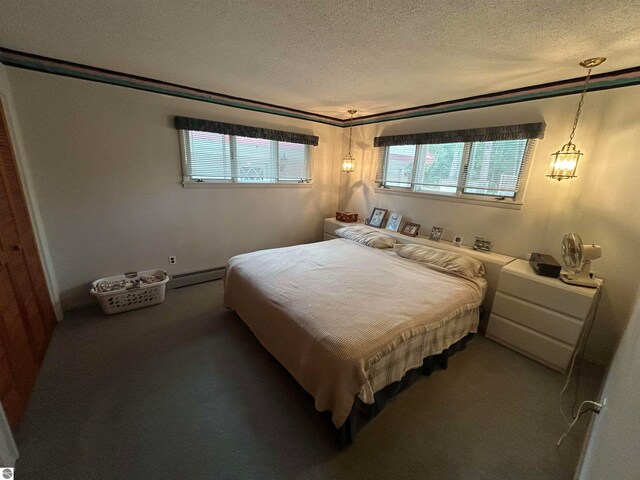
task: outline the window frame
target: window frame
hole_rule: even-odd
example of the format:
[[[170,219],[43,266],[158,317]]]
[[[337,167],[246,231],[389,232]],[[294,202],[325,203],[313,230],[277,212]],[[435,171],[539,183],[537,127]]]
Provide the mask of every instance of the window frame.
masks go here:
[[[374,190],[379,193],[394,193],[406,195],[477,204],[519,208],[523,204],[530,171],[537,143],[535,138],[527,138],[520,164],[519,179],[519,188],[512,197],[471,193],[465,193],[464,189],[474,188],[466,186],[469,164],[474,143],[483,143],[479,141],[453,142],[446,143],[464,143],[460,169],[458,176],[458,181],[455,187],[456,191],[452,193],[420,190],[416,176],[419,171],[420,155],[420,149],[424,144],[416,144],[414,154],[411,182],[406,187],[392,186],[386,185],[385,178],[381,180],[376,179],[377,186]],[[393,145],[378,147],[384,150],[379,156],[383,173],[386,178],[388,170],[389,150]],[[496,141],[511,141],[509,140],[492,140]]]
[[[229,170],[232,178],[226,179],[212,179],[193,177],[187,174],[191,158],[191,143],[189,139],[189,132],[196,132],[200,130],[178,129],[180,149],[182,177],[181,185],[185,188],[243,187],[311,187],[313,183],[312,174],[313,165],[311,144],[300,143],[304,148],[304,156],[307,178],[280,180],[280,140],[263,139],[270,142],[270,164],[278,176],[277,180],[255,182],[245,181],[240,181],[238,162],[237,141],[238,137],[243,138],[256,138],[239,135],[225,134],[229,136]],[[283,141],[285,143],[297,143]]]

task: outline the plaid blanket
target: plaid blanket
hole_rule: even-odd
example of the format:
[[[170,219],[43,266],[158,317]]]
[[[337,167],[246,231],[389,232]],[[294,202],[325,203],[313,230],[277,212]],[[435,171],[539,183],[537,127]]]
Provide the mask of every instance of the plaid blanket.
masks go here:
[[[471,280],[433,270],[424,264],[344,239],[255,252],[234,257],[229,260],[225,275],[225,306],[234,309],[263,345],[315,399],[315,406],[320,411],[331,410],[333,423],[339,428],[349,416],[356,394],[371,404],[375,392],[421,362],[423,357],[443,350],[477,326],[477,311],[486,289],[484,279]]]

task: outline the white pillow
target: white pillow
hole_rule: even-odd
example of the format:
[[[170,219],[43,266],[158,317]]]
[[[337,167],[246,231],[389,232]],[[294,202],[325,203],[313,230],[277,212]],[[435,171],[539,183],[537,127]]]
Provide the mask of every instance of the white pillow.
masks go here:
[[[399,244],[394,246],[394,252],[403,257],[427,264],[462,277],[472,279],[483,276],[485,271],[484,266],[480,261],[465,255],[426,246],[415,244]]]
[[[384,234],[377,230],[363,225],[356,225],[339,228],[335,232],[335,234],[340,237],[355,241],[374,248],[384,249],[385,248],[392,248],[395,243],[395,239],[388,235]]]

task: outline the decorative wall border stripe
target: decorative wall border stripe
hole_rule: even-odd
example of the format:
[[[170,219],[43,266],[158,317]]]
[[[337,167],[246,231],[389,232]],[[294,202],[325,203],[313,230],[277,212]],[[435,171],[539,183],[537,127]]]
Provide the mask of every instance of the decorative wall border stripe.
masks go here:
[[[223,94],[123,73],[36,55],[7,49],[0,47],[0,62],[9,66],[114,85],[173,96],[233,107],[306,120],[340,127],[344,127],[342,119],[313,113],[258,101]]]
[[[238,108],[294,118],[345,128],[350,125],[349,119],[343,119],[248,99],[213,92],[138,76],[7,49],[0,47],[0,62],[9,66],[103,83]],[[358,117],[353,120],[353,125],[357,126],[480,108],[517,103],[580,93],[584,84],[584,76],[571,79],[442,102]],[[589,91],[594,91],[640,85],[640,66],[591,76]]]
[[[580,93],[584,87],[585,76],[571,79],[526,87],[510,90],[421,106],[359,117],[354,119],[353,125],[356,126],[432,115],[502,105],[562,96]],[[627,69],[609,72],[597,75],[592,75],[590,84],[588,88],[588,92],[631,86],[640,84],[640,66]]]

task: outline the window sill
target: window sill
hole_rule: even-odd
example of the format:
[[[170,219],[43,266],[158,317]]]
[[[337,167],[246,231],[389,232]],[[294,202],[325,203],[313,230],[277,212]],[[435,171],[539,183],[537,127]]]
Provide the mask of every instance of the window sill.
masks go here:
[[[497,200],[489,199],[485,200],[474,198],[470,198],[454,196],[425,193],[399,190],[393,188],[389,189],[376,187],[374,190],[375,193],[382,194],[398,195],[433,200],[467,204],[474,205],[515,210],[521,210],[523,203],[510,200]]]
[[[182,182],[183,188],[188,189],[216,189],[220,188],[224,189],[229,188],[313,188],[313,183],[299,183],[295,182],[291,183],[282,182],[278,183],[249,183],[215,182],[185,182]]]

